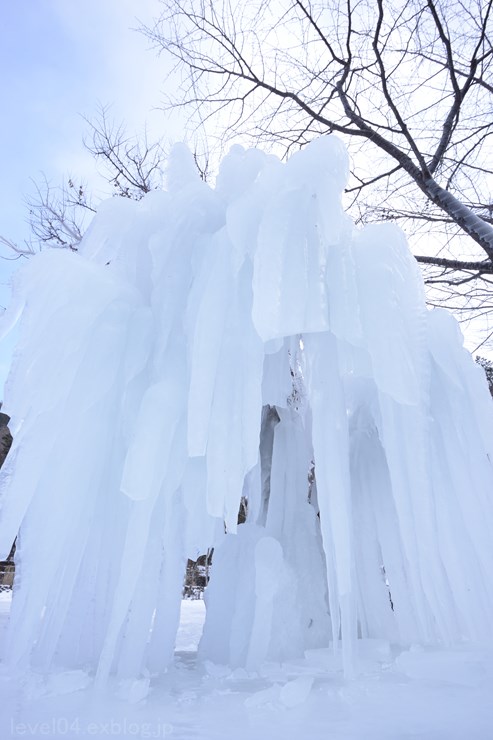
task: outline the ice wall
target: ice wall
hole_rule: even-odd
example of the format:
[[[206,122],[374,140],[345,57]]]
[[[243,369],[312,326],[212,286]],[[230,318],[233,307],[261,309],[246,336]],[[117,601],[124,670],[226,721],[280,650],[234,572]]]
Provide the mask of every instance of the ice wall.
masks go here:
[[[386,638],[396,642],[455,643],[464,640],[490,640],[493,611],[493,413],[484,373],[464,350],[456,323],[447,313],[426,309],[421,276],[400,229],[388,224],[356,229],[340,205],[348,167],[346,150],[337,138],[324,136],[283,163],[258,151],[234,147],[224,160],[214,189],[200,180],[187,149],[178,145],[170,156],[167,192],[152,192],[139,202],[113,198],[102,205],[76,255],[54,250],[37,256],[18,275],[3,330],[18,322],[20,337],[6,392],[5,408],[12,417],[13,447],[2,471],[0,507],[0,559],[19,531],[16,579],[8,648],[11,663],[48,670],[58,666],[92,668],[101,684],[112,672],[123,678],[164,671],[172,659],[186,559],[215,546],[213,577],[207,593],[207,620],[199,652],[204,658],[255,671],[263,661],[300,656],[306,648],[330,645],[343,652],[346,673],[350,676],[358,637]],[[236,528],[241,496],[248,498],[248,521]]]

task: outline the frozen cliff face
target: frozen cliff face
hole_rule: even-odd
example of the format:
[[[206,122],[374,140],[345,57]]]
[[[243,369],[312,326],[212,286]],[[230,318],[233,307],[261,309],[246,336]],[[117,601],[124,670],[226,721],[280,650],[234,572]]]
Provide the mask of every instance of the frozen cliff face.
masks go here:
[[[448,313],[426,310],[420,273],[400,230],[387,224],[357,230],[342,210],[340,197],[348,170],[346,149],[334,136],[316,140],[284,164],[260,151],[236,148],[224,159],[215,189],[200,181],[186,148],[177,146],[170,159],[167,192],[153,192],[139,202],[113,199],[103,204],[77,254],[50,251],[35,258],[17,276],[13,303],[3,323],[20,324],[20,337],[4,400],[15,442],[2,472],[0,507],[0,558],[5,557],[18,531],[17,573],[8,648],[12,663],[43,668],[91,666],[101,683],[113,672],[124,678],[165,670],[173,654],[186,559],[216,547],[201,656],[254,671],[266,659],[282,660],[319,646],[342,647],[346,672],[350,675],[355,642],[360,637],[386,638],[396,642],[446,643],[490,639],[493,614],[493,414],[485,378],[462,346],[460,332]],[[236,529],[241,496],[248,497],[248,521]]]

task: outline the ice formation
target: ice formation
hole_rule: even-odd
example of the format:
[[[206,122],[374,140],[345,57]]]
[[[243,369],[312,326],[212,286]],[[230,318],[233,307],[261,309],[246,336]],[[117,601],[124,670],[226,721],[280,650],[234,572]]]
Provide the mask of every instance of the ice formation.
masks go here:
[[[112,673],[123,679],[164,672],[173,655],[186,559],[216,547],[200,655],[209,661],[254,671],[267,659],[280,661],[329,644],[343,652],[345,670],[350,676],[357,638],[370,637],[406,644],[490,640],[493,615],[493,414],[484,374],[463,348],[456,322],[445,312],[426,310],[421,274],[401,231],[388,223],[357,229],[340,205],[348,170],[347,153],[338,138],[324,136],[284,163],[259,151],[234,147],[224,159],[214,189],[201,181],[184,146],[175,147],[170,157],[167,192],[152,192],[139,202],[113,198],[102,205],[77,254],[51,250],[35,258],[18,274],[13,303],[3,323],[19,324],[20,339],[4,398],[15,442],[1,476],[0,557],[6,554],[19,531],[15,588],[7,651],[12,664],[48,671],[56,668],[93,670],[100,684]],[[248,499],[247,522],[236,526],[241,497]]]

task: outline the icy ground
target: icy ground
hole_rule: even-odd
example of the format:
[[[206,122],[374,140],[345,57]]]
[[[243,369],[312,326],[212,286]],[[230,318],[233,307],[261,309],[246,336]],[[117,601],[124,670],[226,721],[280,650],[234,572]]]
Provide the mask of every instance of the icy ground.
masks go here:
[[[493,736],[493,653],[478,648],[449,651],[427,651],[416,649],[394,654],[383,641],[363,641],[361,645],[358,677],[352,682],[344,681],[337,661],[325,650],[308,651],[305,659],[281,665],[268,665],[259,676],[215,665],[198,663],[195,653],[205,615],[202,601],[183,601],[174,665],[165,676],[147,686],[145,681],[126,686],[109,686],[106,695],[94,694],[87,674],[76,671],[44,678],[33,675],[19,679],[9,674],[0,662],[0,738],[35,737],[154,737],[179,739],[282,740],[401,740],[415,738],[421,740],[490,740]],[[0,597],[0,656],[3,652],[5,631],[10,605],[10,595],[2,593]]]

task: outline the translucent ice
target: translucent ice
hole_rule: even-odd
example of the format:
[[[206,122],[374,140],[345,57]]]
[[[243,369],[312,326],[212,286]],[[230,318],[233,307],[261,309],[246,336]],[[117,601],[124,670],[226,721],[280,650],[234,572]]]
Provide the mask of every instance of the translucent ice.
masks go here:
[[[165,672],[173,656],[186,560],[214,548],[212,577],[206,593],[207,615],[199,653],[207,661],[252,673],[270,659],[279,663],[317,647],[325,661],[351,674],[365,644],[456,644],[466,640],[490,640],[493,615],[493,408],[484,376],[463,347],[457,324],[446,312],[426,309],[422,279],[401,231],[390,223],[357,229],[341,207],[348,168],[347,154],[340,140],[327,136],[313,142],[284,163],[261,152],[234,147],[224,159],[214,188],[200,179],[188,150],[180,144],[170,155],[166,192],[151,192],[139,202],[113,198],[102,205],[76,254],[56,250],[37,256],[16,277],[13,300],[0,333],[18,324],[19,340],[5,395],[14,441],[0,480],[0,559],[6,556],[17,535],[16,578],[6,657],[15,665],[95,673],[100,686],[114,673],[138,700],[146,694],[150,673]],[[305,679],[275,687],[275,701],[293,707],[308,697],[312,683]],[[414,676],[413,661],[403,653],[401,669]]]

